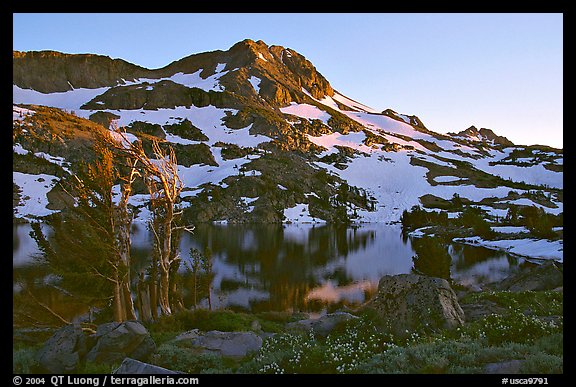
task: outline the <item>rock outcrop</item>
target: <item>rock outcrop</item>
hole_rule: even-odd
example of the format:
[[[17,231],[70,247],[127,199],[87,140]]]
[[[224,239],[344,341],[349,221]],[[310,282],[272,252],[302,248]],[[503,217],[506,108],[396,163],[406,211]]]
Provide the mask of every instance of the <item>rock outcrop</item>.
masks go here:
[[[69,54],[53,51],[35,51],[25,52],[13,51],[13,83],[23,89],[32,89],[44,93],[64,92],[69,90],[81,88],[96,88],[116,85],[136,78],[149,76],[151,71],[120,59],[112,59],[106,56],[90,54]]]
[[[62,327],[51,336],[37,354],[37,361],[44,370],[51,373],[67,373],[74,372],[82,362],[87,361],[112,364],[122,362],[127,356],[139,360],[147,360],[156,348],[154,341],[144,326],[136,321],[128,321],[120,323],[116,322],[103,324],[97,327],[96,333],[90,335],[84,332],[79,324],[72,324]]]
[[[256,352],[261,348],[263,341],[261,337],[252,332],[227,332],[215,331],[202,332],[196,329],[178,335],[173,341],[181,346],[188,347],[193,351],[199,354],[214,354],[228,357],[241,358],[252,352]]]
[[[70,324],[61,328],[50,337],[39,351],[37,355],[37,360],[40,366],[45,370],[51,373],[66,373],[74,371],[77,367],[87,351],[87,341],[84,332],[79,324]]]
[[[150,355],[155,351],[155,344],[146,328],[140,323],[136,321],[128,321],[121,323],[113,322],[100,325],[97,329],[96,333],[89,338],[95,342],[95,344],[86,356],[86,360],[94,362],[105,363],[113,363],[121,361],[126,357],[130,357],[139,360],[147,360]]]
[[[540,265],[532,265],[519,272],[508,277],[502,281],[491,286],[497,290],[507,290],[515,292],[528,291],[533,291],[552,290],[563,286],[563,264],[553,261],[547,261]]]
[[[364,306],[365,310],[373,311],[384,325],[390,327],[395,334],[403,335],[407,331],[411,331],[426,327],[430,329],[451,328],[456,328],[464,323],[464,313],[457,300],[456,295],[447,281],[443,279],[412,274],[391,275],[380,278],[377,295]]]
[[[456,133],[449,133],[447,134],[456,137],[460,137],[467,138],[473,141],[482,142],[490,142],[501,145],[506,146],[514,146],[513,142],[503,136],[496,135],[491,129],[484,128],[478,129],[474,126],[471,126],[463,131]]]

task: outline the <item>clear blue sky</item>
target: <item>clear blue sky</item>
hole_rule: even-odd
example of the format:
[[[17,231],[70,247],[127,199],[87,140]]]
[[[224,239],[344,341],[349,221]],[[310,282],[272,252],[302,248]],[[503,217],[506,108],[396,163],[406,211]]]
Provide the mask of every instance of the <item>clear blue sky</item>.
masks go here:
[[[227,49],[238,41],[248,38],[291,48],[306,56],[337,90],[346,95],[379,110],[390,108],[402,113],[418,115],[429,129],[440,132],[459,131],[472,125],[489,128],[518,144],[543,144],[563,148],[563,14],[303,14],[209,14],[137,14],[13,14],[13,48],[20,51],[39,50],[54,50],[69,53],[95,53],[123,59],[148,68],[162,67],[173,61],[197,52]]]

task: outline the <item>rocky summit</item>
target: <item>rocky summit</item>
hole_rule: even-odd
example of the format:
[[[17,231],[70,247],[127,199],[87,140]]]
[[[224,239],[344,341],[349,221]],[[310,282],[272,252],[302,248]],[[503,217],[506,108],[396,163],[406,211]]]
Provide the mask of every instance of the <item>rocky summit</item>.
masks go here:
[[[451,211],[454,198],[480,208],[486,217],[503,217],[510,206],[538,206],[551,215],[563,213],[563,150],[537,145],[516,145],[489,129],[471,127],[457,134],[442,134],[429,130],[417,116],[389,109],[379,112],[338,92],[310,61],[293,49],[245,39],[224,51],[219,50],[191,55],[158,69],[149,69],[117,59],[91,54],[68,54],[51,51],[13,52],[13,186],[14,218],[20,221],[34,220],[60,211],[67,206],[58,183],[74,174],[79,160],[91,161],[93,136],[97,130],[120,127],[141,140],[149,152],[154,139],[174,148],[184,189],[180,197],[186,221],[193,222],[307,222],[312,223],[397,222],[404,211],[418,204],[430,211]],[[147,200],[141,195],[131,201],[138,222],[147,222]],[[135,185],[135,194],[146,194],[143,182]]]

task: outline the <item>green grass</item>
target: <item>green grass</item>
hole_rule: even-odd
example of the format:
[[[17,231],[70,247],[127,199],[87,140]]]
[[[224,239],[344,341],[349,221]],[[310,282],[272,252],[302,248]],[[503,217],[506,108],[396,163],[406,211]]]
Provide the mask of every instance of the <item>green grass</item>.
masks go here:
[[[484,291],[486,292],[471,293],[465,296],[460,302],[462,304],[467,304],[480,302],[484,300],[491,301],[503,307],[520,311],[530,311],[531,314],[538,316],[563,315],[563,293],[555,291],[525,291],[521,292],[499,291]]]
[[[162,316],[156,322],[146,324],[152,336],[155,340],[157,344],[168,341],[180,333],[194,329],[199,329],[203,331],[217,330],[222,331],[251,331],[255,330],[253,325],[255,321],[259,324],[262,330],[268,332],[282,332],[285,322],[289,321],[291,315],[287,315],[268,313],[252,314],[235,312],[227,310],[211,311],[203,309],[185,311],[169,316]]]
[[[81,363],[75,373],[80,374],[110,374],[116,369],[120,366],[120,363],[116,363],[110,364],[90,362],[84,362],[86,363]]]
[[[361,373],[483,373],[484,367],[490,363],[505,362],[515,359],[522,360],[521,373],[563,373],[562,360],[562,353],[558,354],[556,349],[546,343],[550,342],[561,343],[564,335],[560,333],[539,340],[531,344],[506,343],[494,346],[486,345],[486,340],[466,338],[455,340],[439,340],[427,343],[422,343],[411,346],[394,348],[377,355],[358,367],[355,371]]]
[[[203,373],[231,373],[236,363],[234,360],[221,357],[221,356],[209,354],[197,354],[190,350],[190,348],[181,347],[174,343],[166,343],[158,347],[150,362],[155,365],[169,369],[192,374]]]
[[[563,373],[563,300],[562,293],[547,291],[543,292],[482,292],[468,295],[461,301],[471,303],[488,300],[506,308],[506,312],[500,315],[494,314],[470,323],[456,330],[433,333],[415,332],[405,338],[395,337],[377,328],[375,322],[369,315],[347,324],[343,328],[333,331],[325,340],[310,334],[281,334],[266,340],[260,352],[241,365],[237,371],[247,373],[482,373],[487,364],[521,359],[521,373]],[[559,316],[554,319],[545,319],[550,315]]]
[[[35,358],[37,349],[30,347],[22,348],[13,351],[13,374],[26,374],[35,373],[38,367],[38,364]]]
[[[485,328],[487,324],[474,326],[454,332],[445,332],[427,335],[414,333],[404,339],[380,332],[368,319],[364,318],[347,324],[342,330],[332,332],[325,340],[311,333],[305,334],[284,333],[266,340],[261,350],[239,366],[236,372],[243,373],[430,373],[483,373],[486,365],[490,363],[505,362],[516,359],[523,361],[521,371],[528,373],[555,373],[562,372],[563,346],[563,332],[547,329],[539,332],[539,337],[521,332],[532,339],[512,340],[492,340],[490,335],[475,334]],[[519,324],[510,324],[513,328]]]
[[[492,314],[478,321],[472,322],[463,329],[463,334],[471,337],[480,338],[485,338],[489,344],[499,344],[507,342],[530,343],[536,340],[551,334],[563,332],[563,322],[561,318],[559,322],[545,321],[535,316],[529,316],[517,311],[513,311],[504,315]]]

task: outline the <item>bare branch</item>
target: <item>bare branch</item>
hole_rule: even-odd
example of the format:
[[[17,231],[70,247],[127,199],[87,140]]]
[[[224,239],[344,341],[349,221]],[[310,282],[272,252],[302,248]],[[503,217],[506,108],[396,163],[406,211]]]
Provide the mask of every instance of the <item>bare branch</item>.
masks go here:
[[[71,323],[65,319],[57,313],[54,311],[48,306],[37,299],[32,293],[29,289],[25,288],[28,295],[39,305],[47,311],[53,316],[55,317],[62,322],[67,325]]]

